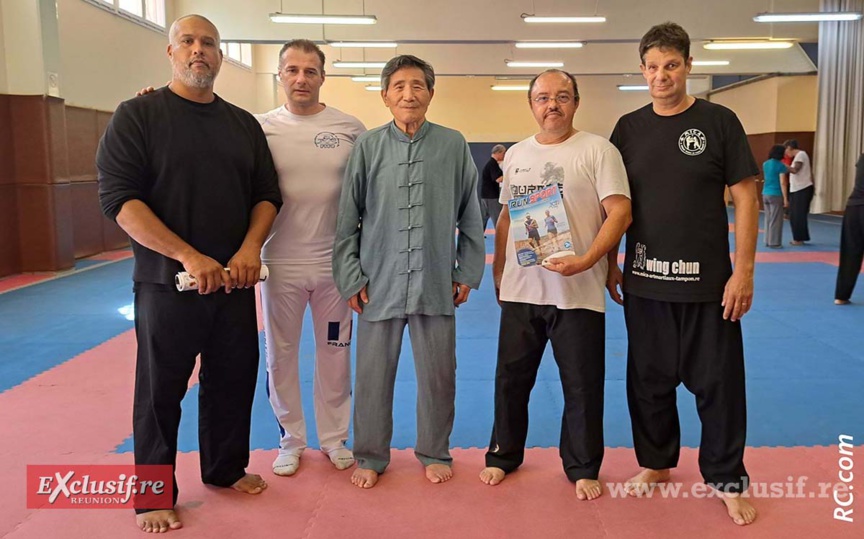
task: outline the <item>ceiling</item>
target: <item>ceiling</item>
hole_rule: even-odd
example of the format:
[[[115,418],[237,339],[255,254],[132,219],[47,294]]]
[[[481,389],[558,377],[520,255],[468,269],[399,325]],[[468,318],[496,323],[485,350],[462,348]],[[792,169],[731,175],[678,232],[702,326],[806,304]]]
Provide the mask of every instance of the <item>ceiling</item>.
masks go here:
[[[275,72],[279,45],[292,38],[306,38],[322,43],[330,41],[398,41],[397,49],[338,49],[322,45],[328,60],[328,77],[361,74],[364,70],[334,68],[330,62],[337,60],[386,60],[395,54],[415,54],[433,65],[438,76],[472,76],[525,77],[536,73],[539,68],[508,68],[504,60],[563,60],[565,69],[577,75],[612,75],[639,74],[638,41],[651,25],[670,20],[680,23],[692,37],[691,55],[697,60],[729,60],[729,66],[694,67],[693,74],[738,75],[814,72],[815,67],[800,46],[773,51],[708,51],[701,46],[707,40],[754,38],[792,39],[806,44],[818,41],[818,23],[768,24],[752,22],[752,17],[761,12],[819,11],[819,0],[439,0],[326,0],[322,2],[314,0],[245,0],[241,2],[215,2],[211,0],[175,0],[176,14],[200,13],[211,19],[219,29],[223,40],[270,44],[258,51],[269,58],[255,68],[261,72]],[[316,14],[364,14],[376,15],[378,23],[370,26],[327,26],[272,23],[267,15],[274,12]],[[540,15],[603,15],[608,22],[597,24],[525,24],[520,17],[524,13]],[[531,50],[515,48],[512,42],[521,41],[561,40],[586,42],[582,49]],[[381,70],[367,69],[366,73],[376,74]]]

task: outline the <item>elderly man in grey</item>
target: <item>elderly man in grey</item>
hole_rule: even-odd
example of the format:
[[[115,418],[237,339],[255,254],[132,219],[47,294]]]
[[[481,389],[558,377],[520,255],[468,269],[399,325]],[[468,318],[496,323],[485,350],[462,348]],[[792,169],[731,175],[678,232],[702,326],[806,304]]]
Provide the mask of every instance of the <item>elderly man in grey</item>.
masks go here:
[[[337,287],[358,316],[354,425],[354,452],[358,467],[351,478],[354,485],[371,489],[389,464],[394,384],[404,328],[408,326],[412,344],[418,388],[416,456],[425,467],[426,478],[437,484],[452,478],[449,438],[455,413],[455,308],[466,301],[471,288],[478,288],[486,260],[476,184],[478,176],[467,143],[459,132],[426,121],[426,112],[434,93],[435,75],[431,66],[419,58],[405,54],[389,60],[382,73],[382,98],[395,120],[358,137],[347,165],[340,202],[332,266]]]

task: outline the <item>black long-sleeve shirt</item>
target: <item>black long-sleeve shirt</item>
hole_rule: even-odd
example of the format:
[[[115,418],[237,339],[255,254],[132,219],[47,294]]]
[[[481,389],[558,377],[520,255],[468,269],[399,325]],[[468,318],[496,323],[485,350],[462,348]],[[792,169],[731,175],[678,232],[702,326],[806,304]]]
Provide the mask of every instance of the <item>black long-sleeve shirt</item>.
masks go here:
[[[198,251],[224,264],[238,251],[248,230],[252,208],[261,201],[270,201],[278,210],[282,203],[277,176],[266,140],[259,124],[252,115],[218,97],[211,103],[203,104],[184,99],[165,87],[150,94],[121,103],[101,139],[97,155],[100,203],[105,216],[115,220],[125,202],[136,199],[145,203],[168,228]],[[173,283],[175,273],[183,270],[180,263],[138,244],[133,238],[132,244],[135,257],[134,281],[168,284]]]
[[[481,174],[480,185],[480,197],[484,199],[498,199],[500,194],[500,185],[496,180],[502,176],[503,174],[499,164],[494,158],[490,158],[484,167]]]

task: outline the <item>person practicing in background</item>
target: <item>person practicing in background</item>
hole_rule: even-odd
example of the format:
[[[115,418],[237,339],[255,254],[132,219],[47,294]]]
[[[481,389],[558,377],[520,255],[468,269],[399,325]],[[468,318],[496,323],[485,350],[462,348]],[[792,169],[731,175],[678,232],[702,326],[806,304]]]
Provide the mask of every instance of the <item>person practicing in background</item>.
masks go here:
[[[436,484],[452,478],[449,438],[455,414],[455,308],[466,301],[471,288],[478,288],[485,267],[485,250],[476,185],[477,174],[467,142],[459,132],[429,122],[425,116],[434,94],[435,75],[431,65],[416,57],[402,54],[389,60],[382,72],[382,98],[395,120],[359,136],[349,159],[341,195],[333,257],[333,272],[338,289],[358,315],[354,419],[354,453],[358,463],[351,482],[360,488],[372,488],[389,464],[394,386],[404,328],[408,326],[413,349],[418,388],[416,456],[424,466],[427,479]]]
[[[559,249],[558,238],[557,240],[558,232],[557,227],[558,221],[555,216],[551,214],[549,210],[545,210],[545,225],[547,230],[547,234],[550,238],[551,242],[554,243],[556,249]]]
[[[529,239],[529,243],[533,244],[538,251],[538,254],[542,254],[541,239],[539,233],[539,225],[536,220],[531,217],[530,214],[526,214],[524,225]]]
[[[560,375],[564,399],[560,451],[566,477],[574,483],[577,499],[592,500],[603,494],[598,475],[604,453],[603,432],[603,407],[605,360],[605,308],[604,289],[607,273],[607,253],[618,244],[631,219],[629,188],[622,158],[616,148],[601,137],[573,129],[573,119],[580,102],[576,78],[564,71],[548,70],[535,77],[529,85],[528,103],[541,132],[512,146],[505,159],[501,201],[504,206],[496,228],[493,274],[501,311],[495,390],[494,425],[480,480],[489,485],[496,485],[523,463],[528,426],[529,399],[546,345],[550,340]],[[513,241],[509,239],[510,224],[509,199],[544,189],[559,182],[577,256],[564,256],[551,260],[546,267],[520,267]],[[560,169],[561,178],[551,179],[544,170]]]
[[[307,305],[311,307],[316,348],[313,390],[315,419],[320,447],[338,470],[346,469],[354,463],[352,452],[346,448],[351,410],[351,381],[350,348],[353,312],[342,299],[333,279],[331,264],[339,198],[345,166],[356,139],[366,129],[358,119],[320,102],[320,89],[325,80],[325,56],[318,46],[304,38],[287,42],[280,50],[278,72],[287,100],[284,105],[258,117],[268,141],[279,177],[280,190],[288,211],[278,215],[262,253],[262,261],[269,266],[270,276],[261,286],[266,342],[269,399],[280,426],[281,437],[279,453],[272,466],[275,475],[290,476],[297,472],[301,455],[307,444],[306,426],[302,406],[299,372],[299,345],[304,314]]]
[[[633,223],[627,232],[623,284],[623,301],[628,337],[627,390],[636,456],[643,470],[627,482],[628,493],[637,496],[670,479],[670,469],[676,467],[681,449],[676,389],[681,382],[694,394],[702,428],[698,465],[706,483],[718,492],[735,524],[746,525],[754,521],[757,511],[741,496],[750,482],[743,460],[746,435],[744,355],[740,320],[752,306],[755,250],[758,233],[758,203],[755,175],[759,172],[740,121],[730,109],[687,95],[686,82],[692,66],[689,35],[679,25],[669,22],[652,27],[639,44],[640,66],[653,102],[620,118],[610,139],[621,152],[627,171],[633,202]],[[733,272],[729,257],[728,222],[723,191],[728,185],[735,207],[735,264]],[[618,290],[623,274],[614,262],[617,249],[610,252],[609,292],[614,301],[622,303]]]
[[[788,188],[780,176],[788,174],[788,170],[782,161],[785,150],[782,145],[774,145],[769,152],[768,159],[762,165],[764,181],[762,195],[765,217],[764,233],[765,245],[770,248],[782,248],[782,237],[784,214],[784,208],[788,207]]]
[[[848,200],[844,214],[841,234],[839,266],[835,292],[835,304],[840,305],[849,304],[851,296],[862,267],[862,260],[864,260],[864,153],[862,153],[857,162],[854,188]]]
[[[792,158],[792,163],[789,169],[789,219],[793,238],[789,245],[800,246],[810,240],[808,224],[808,215],[815,190],[809,157],[807,153],[799,149],[798,140],[791,139],[784,142],[785,154]]]
[[[492,149],[490,158],[482,170],[480,180],[480,193],[483,224],[482,225],[485,231],[487,225],[487,221],[491,219],[491,225],[494,230],[501,210],[501,205],[499,201],[500,193],[500,185],[503,174],[500,166],[506,152],[506,148],[501,144],[496,144]]]
[[[260,250],[282,203],[277,178],[265,136],[252,115],[218,97],[212,90],[222,62],[219,31],[204,16],[190,15],[178,19],[170,26],[167,53],[174,71],[170,85],[119,105],[99,145],[97,156],[100,200],[103,212],[132,237],[135,326],[138,341],[133,420],[135,465],[161,464],[175,466],[181,405],[199,353],[201,357],[199,400],[199,438],[202,481],[208,484],[258,495],[268,486],[260,476],[245,473],[249,462],[250,420],[259,360],[258,335],[254,287],[260,276]],[[138,525],[146,532],[162,532],[182,527],[174,508],[179,494],[175,476],[172,507],[151,511],[136,509]],[[174,275],[184,269],[199,281],[198,293],[176,291]]]

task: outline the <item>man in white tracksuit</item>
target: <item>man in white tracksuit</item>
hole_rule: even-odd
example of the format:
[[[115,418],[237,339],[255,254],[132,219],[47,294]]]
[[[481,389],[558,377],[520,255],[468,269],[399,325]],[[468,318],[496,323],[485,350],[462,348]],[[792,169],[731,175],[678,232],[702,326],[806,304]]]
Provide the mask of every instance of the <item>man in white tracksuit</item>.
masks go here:
[[[366,129],[358,119],[319,102],[319,90],[324,81],[324,54],[312,41],[298,39],[285,44],[279,54],[279,76],[287,97],[285,105],[257,117],[266,135],[278,174],[280,188],[285,204],[262,251],[262,262],[269,266],[270,277],[262,286],[269,398],[280,427],[281,437],[279,454],[273,464],[273,473],[283,476],[293,475],[298,470],[301,454],[307,445],[306,426],[303,415],[298,367],[301,327],[307,304],[311,307],[316,345],[314,384],[314,408],[320,446],[337,469],[345,469],[354,464],[353,454],[346,446],[351,410],[351,385],[350,352],[352,313],[334,285],[331,263],[338,205],[344,169],[355,140]]]

